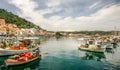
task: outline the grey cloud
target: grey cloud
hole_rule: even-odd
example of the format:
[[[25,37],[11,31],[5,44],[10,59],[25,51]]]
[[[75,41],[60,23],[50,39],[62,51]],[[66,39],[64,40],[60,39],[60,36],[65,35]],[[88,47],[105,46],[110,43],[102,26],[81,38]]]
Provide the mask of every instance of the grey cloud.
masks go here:
[[[17,14],[18,10],[20,13],[20,9],[17,8],[17,7],[13,5],[8,3],[7,0],[1,0],[0,3],[0,8],[5,9],[15,14]]]
[[[34,0],[38,5],[38,7],[34,10],[39,10],[48,8],[48,6],[46,4],[47,0]]]
[[[62,17],[70,16],[74,17],[83,16],[88,16],[96,12],[105,7],[110,7],[111,5],[120,4],[120,1],[118,0],[62,0],[60,4],[60,5],[57,6],[57,8],[61,8],[63,10],[52,13],[49,13],[45,14],[45,17],[57,16],[55,15],[60,16],[64,16]],[[97,2],[99,1],[99,2],[98,6],[97,4],[95,8],[89,9],[90,6]]]

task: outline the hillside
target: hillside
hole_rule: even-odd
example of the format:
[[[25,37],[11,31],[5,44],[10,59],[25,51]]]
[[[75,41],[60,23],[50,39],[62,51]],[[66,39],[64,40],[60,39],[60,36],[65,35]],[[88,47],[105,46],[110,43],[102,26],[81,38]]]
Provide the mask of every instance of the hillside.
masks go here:
[[[28,21],[24,19],[19,17],[20,16],[14,15],[14,14],[3,9],[0,9],[0,18],[6,19],[5,20],[5,22],[8,23],[15,24],[20,28],[31,28],[35,26],[37,26],[31,22]]]

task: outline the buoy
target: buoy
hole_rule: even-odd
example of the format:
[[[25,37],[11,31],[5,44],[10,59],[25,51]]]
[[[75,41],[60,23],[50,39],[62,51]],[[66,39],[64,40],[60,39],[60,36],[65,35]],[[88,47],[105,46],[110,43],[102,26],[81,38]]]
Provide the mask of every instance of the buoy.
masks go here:
[[[46,54],[48,54],[47,50],[45,53]]]

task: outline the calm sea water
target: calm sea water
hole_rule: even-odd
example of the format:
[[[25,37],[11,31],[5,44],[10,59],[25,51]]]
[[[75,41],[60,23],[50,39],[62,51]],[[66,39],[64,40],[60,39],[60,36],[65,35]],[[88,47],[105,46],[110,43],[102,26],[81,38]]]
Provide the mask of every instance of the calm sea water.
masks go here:
[[[3,60],[7,57],[0,57],[0,64],[2,68],[0,69],[3,70],[120,70],[120,55],[119,57],[120,51],[120,47],[118,47],[114,48],[111,52],[111,50],[107,50],[107,52],[103,53],[99,53],[87,52],[79,50],[78,51],[78,47],[80,43],[81,42],[77,41],[77,38],[61,38],[57,39],[53,37],[54,38],[51,38],[43,42],[40,46],[40,47],[42,54],[41,58],[30,63],[18,66],[10,67],[2,67],[3,63]]]

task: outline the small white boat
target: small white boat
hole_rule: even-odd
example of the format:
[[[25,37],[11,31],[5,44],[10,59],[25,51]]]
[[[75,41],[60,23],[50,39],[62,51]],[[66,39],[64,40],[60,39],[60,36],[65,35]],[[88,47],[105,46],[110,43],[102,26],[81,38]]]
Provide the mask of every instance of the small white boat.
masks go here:
[[[107,46],[106,44],[106,49],[113,49],[113,45],[112,44],[108,44]]]
[[[81,50],[94,52],[105,52],[105,48],[103,47],[104,48],[100,47],[99,49],[96,45],[91,45],[91,48],[89,45],[89,48],[84,47],[80,46],[79,49]]]
[[[95,41],[95,40],[85,40],[84,46],[83,44],[77,48],[81,49],[80,50],[90,51],[95,52],[105,52],[106,48],[106,46],[103,46],[99,44],[100,43]],[[96,42],[96,43],[95,44],[95,42]]]
[[[34,47],[36,48],[32,48],[23,50],[16,50],[4,49],[0,48],[0,56],[5,56],[17,54],[22,53],[29,51],[35,50],[36,49],[40,47]]]
[[[105,48],[107,49],[113,49],[113,44],[112,44],[109,42],[102,42],[102,45],[107,47]]]

